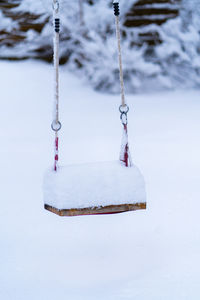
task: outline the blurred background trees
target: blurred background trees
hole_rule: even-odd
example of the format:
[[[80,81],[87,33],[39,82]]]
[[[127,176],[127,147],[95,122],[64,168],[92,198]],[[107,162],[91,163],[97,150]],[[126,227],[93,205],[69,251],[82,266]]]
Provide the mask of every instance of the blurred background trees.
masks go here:
[[[195,87],[200,86],[200,4],[198,0],[120,0],[121,16],[122,44],[123,53],[124,71],[126,83],[126,90],[130,92],[136,91],[180,87]],[[66,64],[68,69],[88,79],[94,88],[113,92],[117,92],[119,88],[118,81],[118,71],[114,21],[112,10],[112,1],[98,0],[80,0],[74,1],[60,0],[61,11],[60,64]],[[0,0],[0,58],[17,60],[28,58],[42,59],[48,62],[52,61],[52,0],[35,1],[31,0]]]

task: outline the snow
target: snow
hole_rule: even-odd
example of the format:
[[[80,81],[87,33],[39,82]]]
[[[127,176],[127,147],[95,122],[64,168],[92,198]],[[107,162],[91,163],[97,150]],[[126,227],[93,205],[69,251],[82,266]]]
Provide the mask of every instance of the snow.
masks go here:
[[[59,209],[83,208],[125,204],[146,203],[144,180],[141,174],[136,166],[128,167],[123,166],[119,161],[112,161],[110,162],[105,162],[64,166],[59,168],[58,172],[55,172],[52,168],[46,172],[44,179],[44,203]]]
[[[0,20],[1,18],[0,30],[3,30],[6,26],[7,30],[11,30],[10,31],[12,30],[14,26],[12,26],[12,24],[11,20],[3,15],[1,11],[0,12]],[[2,32],[1,35],[3,35]]]
[[[44,169],[53,162],[54,150],[54,135],[50,128],[53,97],[53,76],[52,69],[49,65],[29,61],[16,63],[0,62],[1,91],[0,130],[1,148],[0,172],[1,192],[0,229],[0,298],[4,300],[52,300],[59,299],[82,300],[124,300],[128,299],[147,300],[198,300],[200,296],[199,286],[200,268],[200,224],[199,220],[200,202],[199,176],[200,164],[200,143],[199,139],[200,125],[199,113],[200,109],[199,90],[188,90],[152,94],[126,95],[130,110],[128,114],[129,140],[133,161],[138,165],[145,179],[148,205],[147,210],[114,215],[61,218],[43,209],[43,200],[42,185]],[[121,125],[118,108],[121,97],[94,92],[71,74],[61,69],[61,120],[63,125],[60,134],[60,161],[63,165],[70,164],[103,161],[111,161],[118,158],[121,138]]]
[[[43,0],[38,2],[38,1],[27,0],[23,0],[20,4],[19,7],[16,8],[17,11],[29,11],[30,13],[34,13],[39,15],[42,14],[47,14],[47,12],[50,12],[52,8],[52,1],[50,0]]]
[[[148,4],[136,7],[136,12],[142,8],[173,9],[180,8],[180,15],[174,19],[175,13],[168,15],[151,14],[134,16],[130,19],[150,19],[158,20],[172,17],[160,26],[153,24],[146,26],[127,27],[123,25],[127,19],[126,15],[137,0],[120,0],[120,21],[122,49],[122,57],[125,83],[127,92],[142,92],[144,88],[150,91],[157,91],[165,89],[188,88],[200,88],[200,65],[199,61],[200,45],[200,0],[186,1],[171,1],[171,4],[163,3]],[[83,1],[83,19],[81,23],[79,1],[72,1],[60,0],[61,33],[60,37],[60,56],[63,62],[66,61],[66,68],[80,77],[84,77],[87,82],[95,89],[113,93],[119,93],[118,76],[118,67],[117,48],[115,32],[115,23],[111,1],[99,0],[90,5],[89,1]],[[46,0],[38,1],[24,0],[12,11],[22,18],[15,20],[0,13],[1,23],[0,27],[2,31],[8,32],[15,31],[26,38],[19,43],[12,42],[12,46],[8,46],[6,42],[2,42],[0,46],[0,58],[22,58],[26,57],[51,58],[51,50],[53,29],[52,24],[52,0]],[[26,17],[28,13],[39,17],[34,22],[45,25],[41,32],[30,30],[26,32],[18,32],[20,24],[24,22],[22,15]],[[152,39],[154,35],[156,45],[152,47],[148,42]],[[10,35],[5,33],[2,38],[10,40]]]

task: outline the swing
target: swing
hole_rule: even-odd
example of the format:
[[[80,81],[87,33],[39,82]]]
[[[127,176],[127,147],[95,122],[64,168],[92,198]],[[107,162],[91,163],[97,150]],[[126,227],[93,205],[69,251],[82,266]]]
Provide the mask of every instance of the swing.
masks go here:
[[[143,177],[138,169],[132,162],[128,143],[127,116],[129,108],[125,101],[120,41],[119,18],[119,1],[113,1],[118,49],[119,59],[119,67],[121,91],[121,104],[119,108],[123,131],[121,148],[119,161],[104,162],[83,164],[78,165],[58,166],[58,132],[61,128],[61,124],[59,120],[59,82],[58,78],[59,74],[59,29],[60,25],[59,12],[59,5],[58,0],[53,0],[54,16],[54,57],[55,87],[55,103],[54,118],[51,127],[55,134],[55,141],[54,148],[55,152],[54,161],[54,167],[46,172],[44,179],[44,183],[43,187],[44,193],[44,209],[61,216],[95,215],[102,214],[110,214],[143,209],[146,209],[146,199],[144,181]]]

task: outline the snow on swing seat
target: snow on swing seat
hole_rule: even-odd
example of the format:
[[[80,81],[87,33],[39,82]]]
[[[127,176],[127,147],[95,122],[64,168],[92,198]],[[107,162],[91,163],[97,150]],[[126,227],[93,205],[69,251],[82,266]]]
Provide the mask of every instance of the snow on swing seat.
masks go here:
[[[116,213],[147,208],[146,207],[146,199],[144,179],[137,167],[133,165],[132,167],[126,167],[118,161],[111,162],[102,162],[77,165],[71,165],[60,167],[57,172],[49,170],[45,173],[43,186],[45,207],[48,210],[62,216],[88,215],[93,214],[103,214]]]

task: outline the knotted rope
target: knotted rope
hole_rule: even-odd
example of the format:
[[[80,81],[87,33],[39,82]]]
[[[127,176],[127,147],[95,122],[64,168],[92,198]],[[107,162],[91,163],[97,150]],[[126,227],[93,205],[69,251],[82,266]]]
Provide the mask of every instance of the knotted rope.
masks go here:
[[[120,161],[127,167],[132,165],[131,155],[130,154],[128,142],[128,134],[127,125],[128,123],[127,118],[127,114],[129,110],[129,108],[126,103],[125,100],[124,84],[123,75],[122,61],[121,46],[120,36],[119,19],[120,12],[119,9],[119,2],[118,0],[114,0],[113,3],[115,19],[116,32],[117,42],[118,51],[119,67],[120,86],[121,88],[121,104],[119,108],[120,113],[121,113],[120,117],[122,122],[123,128],[122,138],[120,154]]]
[[[53,12],[54,32],[54,38],[53,45],[54,43],[54,48],[53,52],[54,52],[53,58],[54,66],[54,102],[53,117],[53,121],[51,125],[52,130],[55,132],[54,153],[54,171],[57,171],[58,167],[58,132],[61,128],[61,124],[59,121],[59,33],[60,29],[59,8],[59,1],[57,0],[53,0]]]

